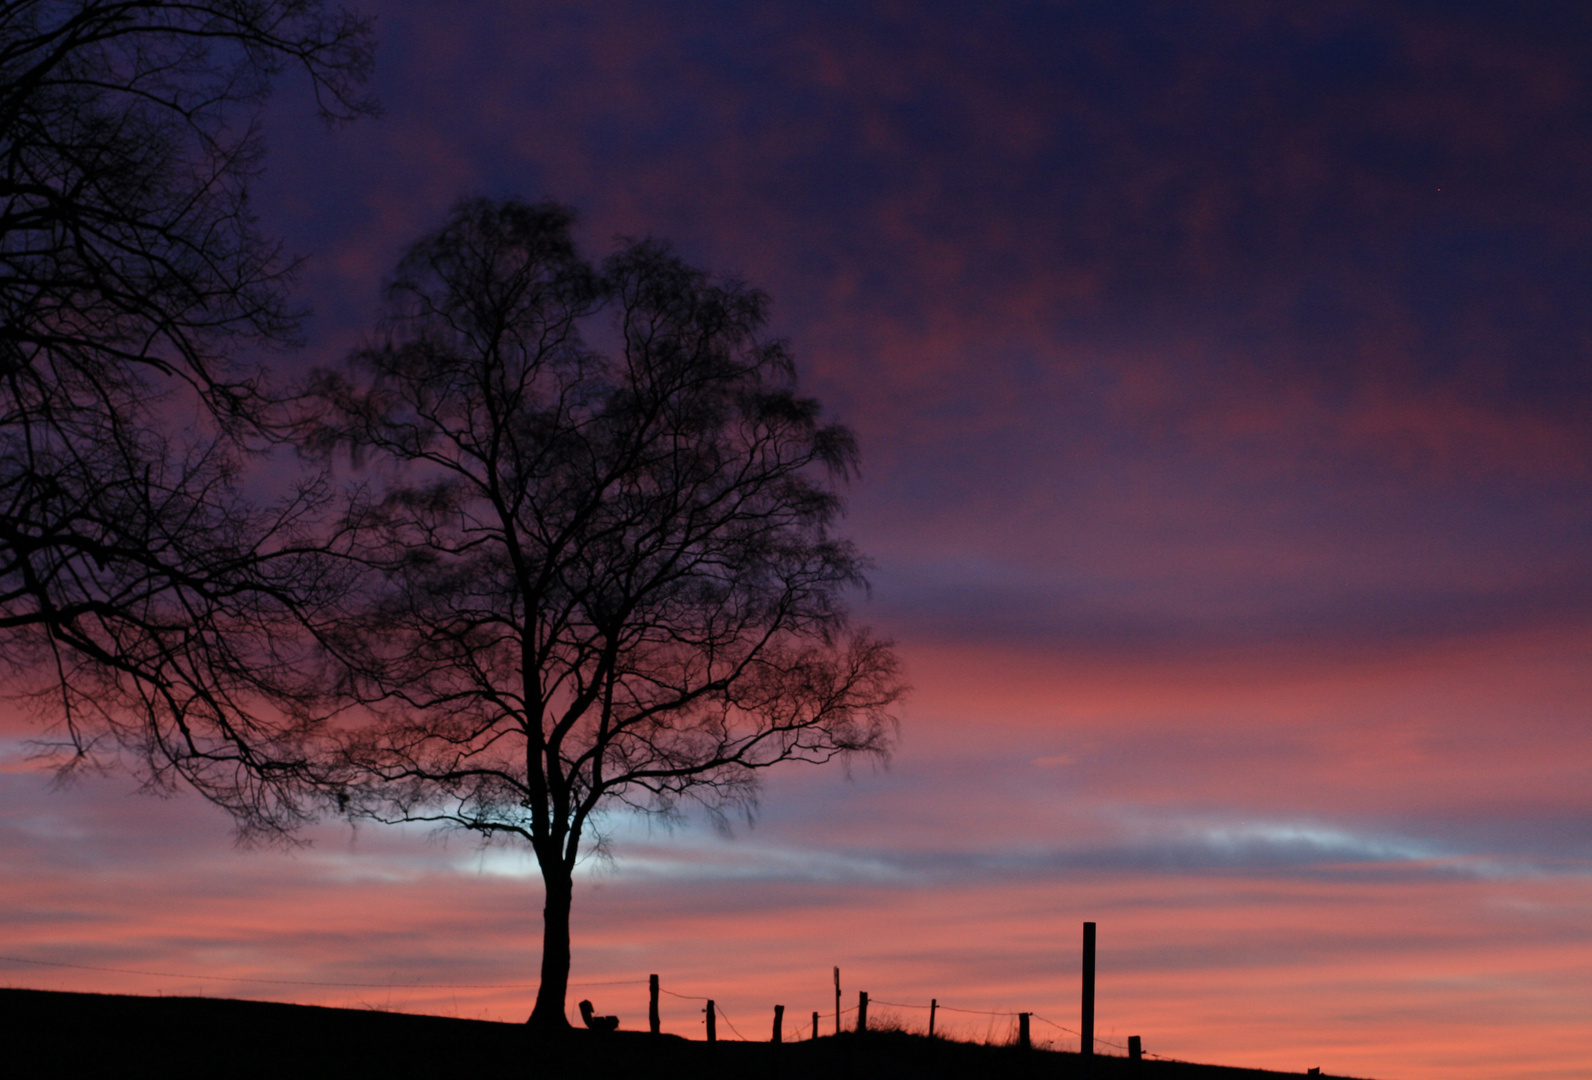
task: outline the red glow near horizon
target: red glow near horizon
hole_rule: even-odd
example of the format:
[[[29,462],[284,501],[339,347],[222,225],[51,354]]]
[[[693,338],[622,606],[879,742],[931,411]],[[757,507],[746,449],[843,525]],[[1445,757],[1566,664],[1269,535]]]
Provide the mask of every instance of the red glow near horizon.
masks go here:
[[[849,1008],[862,988],[879,1002],[947,1005],[936,1027],[957,1037],[1005,1039],[1012,1019],[978,1012],[1036,1012],[1036,1037],[1075,1047],[1077,1020],[1078,923],[1100,923],[1099,1036],[1118,1042],[1137,1033],[1149,1050],[1185,1060],[1387,1077],[1500,1076],[1524,1055],[1572,1061],[1587,1048],[1576,1018],[1592,966],[1562,935],[1587,917],[1585,862],[1482,857],[1351,826],[1372,805],[1428,813],[1446,799],[1457,818],[1517,787],[1495,741],[1441,755],[1422,749],[1419,723],[1403,750],[1343,769],[1368,704],[1450,689],[1457,738],[1488,723],[1457,711],[1483,688],[1543,715],[1585,693],[1585,673],[1526,641],[1324,674],[1311,666],[1281,683],[1271,663],[1216,679],[1200,667],[1082,672],[1002,654],[909,649],[921,704],[890,771],[861,770],[850,780],[818,770],[788,770],[770,787],[761,821],[733,837],[621,827],[612,866],[591,866],[578,889],[572,1003],[588,996],[631,1029],[645,1024],[647,974],[662,974],[664,1030],[701,1038],[700,997],[713,997],[735,1032],[764,1039],[775,1002],[804,1033],[814,1009],[829,1017],[828,967],[842,966]],[[12,798],[4,815],[6,956],[91,967],[3,964],[10,985],[117,992],[235,996],[520,1021],[529,1009],[538,959],[539,886],[524,854],[375,831],[320,830],[314,847],[299,853],[230,851],[220,818],[195,802],[138,799],[123,782],[91,780],[47,797],[39,775],[13,766],[3,777]],[[1551,806],[1574,791],[1572,766],[1555,775],[1522,732],[1519,769],[1539,772],[1537,791]],[[1282,727],[1310,732],[1309,751],[1259,748],[1244,732]],[[1194,725],[1199,737],[1167,758],[1143,758],[1144,748],[1188,732],[1190,712],[1229,721]],[[876,1021],[925,1026],[924,1010],[879,1004]],[[1238,798],[1249,807],[1242,821],[1219,809]],[[1432,788],[1408,788],[1412,767]],[[1491,775],[1497,793],[1468,781]]]

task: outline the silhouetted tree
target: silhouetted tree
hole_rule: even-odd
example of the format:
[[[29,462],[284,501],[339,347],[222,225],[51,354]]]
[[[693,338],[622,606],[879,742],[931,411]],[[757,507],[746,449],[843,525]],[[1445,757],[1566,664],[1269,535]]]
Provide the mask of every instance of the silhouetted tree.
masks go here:
[[[283,830],[300,817],[292,791],[308,767],[288,679],[303,658],[293,644],[303,596],[328,596],[333,568],[316,556],[305,518],[319,496],[312,483],[265,510],[240,497],[238,481],[254,437],[270,434],[274,403],[241,351],[290,343],[298,317],[286,298],[292,266],[257,229],[247,199],[262,153],[253,117],[276,75],[293,65],[307,74],[327,120],[351,119],[374,108],[356,94],[370,68],[372,40],[367,21],[317,0],[10,0],[0,7],[0,659],[64,726],[71,762],[94,761],[100,748],[128,749],[157,787],[182,778],[235,813],[244,832]]]
[[[382,480],[354,504],[350,523],[383,584],[367,608],[351,615],[342,649],[363,659],[342,688],[365,711],[343,748],[357,813],[388,822],[435,822],[530,844],[545,882],[544,947],[533,1025],[564,1026],[573,869],[605,806],[666,813],[688,796],[718,813],[752,798],[758,770],[785,761],[826,762],[838,756],[886,751],[901,683],[890,644],[848,626],[844,595],[862,582],[862,561],[851,545],[830,532],[843,507],[834,488],[858,458],[850,430],[821,421],[818,403],[795,394],[792,361],[783,343],[763,339],[766,296],[734,282],[713,282],[654,242],[629,242],[597,272],[577,257],[563,207],[479,200],[459,204],[443,227],[408,250],[388,290],[383,339],[353,355],[344,374],[322,374],[319,446],[349,445],[358,459],[382,467]]]

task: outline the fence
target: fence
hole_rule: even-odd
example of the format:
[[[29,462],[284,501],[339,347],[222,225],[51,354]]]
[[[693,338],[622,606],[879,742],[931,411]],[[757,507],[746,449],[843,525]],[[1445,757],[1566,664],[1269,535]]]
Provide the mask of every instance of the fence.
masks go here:
[[[873,1006],[919,1011],[927,1015],[927,1035],[944,1037],[944,1027],[935,1030],[941,1013],[1009,1020],[1015,1028],[1015,1038],[1007,1038],[1021,1046],[1032,1046],[1030,1020],[1039,1022],[1058,1032],[1077,1038],[1082,1046],[1083,1033],[1033,1011],[971,1009],[942,1003],[937,997],[926,1003],[896,1001],[872,997],[866,992],[858,992],[857,1004],[836,1010],[828,1035],[848,1030],[869,1030],[868,1009]],[[682,1000],[703,1003],[704,1024],[710,1040],[716,1041],[716,1023],[722,1023],[740,1041],[764,1041],[746,1036],[734,1022],[723,1000],[703,995],[684,994],[663,987],[659,976],[653,975],[644,981],[637,979],[600,983],[570,984],[572,989],[590,986],[648,988],[651,998],[648,1011],[653,1031],[661,1031],[656,994],[660,994]],[[785,1036],[783,1021],[787,1008],[776,1003],[770,1010],[772,1024],[768,1041],[773,1042],[820,1037],[821,1012],[811,1011],[811,1026],[804,1031],[797,1029]],[[1092,1040],[1093,1047],[1106,1047],[1118,1050],[1131,1058],[1147,1057],[1165,1060],[1176,1060],[1143,1051],[1141,1037],[1132,1035],[1124,1044],[1095,1034]],[[734,1010],[750,1028],[750,1014],[745,1008]],[[891,1021],[887,1026],[893,1028],[899,1025]]]

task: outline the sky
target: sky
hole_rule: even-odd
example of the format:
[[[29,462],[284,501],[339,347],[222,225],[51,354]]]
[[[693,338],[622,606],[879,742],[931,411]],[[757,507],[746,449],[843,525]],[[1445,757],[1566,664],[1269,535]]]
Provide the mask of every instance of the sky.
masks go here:
[[[913,687],[890,764],[770,774],[755,819],[731,830],[610,817],[613,860],[588,860],[576,890],[572,997],[643,1026],[648,973],[662,977],[665,1029],[701,1038],[700,997],[714,997],[735,1031],[764,1039],[775,1002],[803,1029],[833,1009],[832,968],[910,1027],[935,997],[953,1034],[1006,1038],[1017,1010],[1037,1013],[1036,1036],[1076,1049],[1080,923],[1099,924],[1098,1034],[1184,1060],[1395,1079],[1586,1077],[1592,1058],[1592,17],[1581,4],[1426,2],[563,3],[381,1],[361,5],[377,16],[380,119],[329,130],[313,120],[305,87],[284,79],[262,119],[270,153],[255,199],[262,226],[306,258],[299,293],[314,309],[302,353],[275,361],[288,374],[335,362],[372,327],[380,284],[402,251],[464,195],[554,197],[577,208],[585,251],[599,257],[619,235],[666,237],[690,261],[766,289],[807,391],[856,431],[864,453],[845,528],[875,566],[854,616],[895,639]],[[300,851],[236,849],[225,817],[196,798],[154,799],[116,773],[57,788],[26,757],[38,726],[0,713],[0,984],[58,989],[209,994],[522,1020],[534,999],[541,901],[534,866],[522,852],[412,831],[321,824]]]

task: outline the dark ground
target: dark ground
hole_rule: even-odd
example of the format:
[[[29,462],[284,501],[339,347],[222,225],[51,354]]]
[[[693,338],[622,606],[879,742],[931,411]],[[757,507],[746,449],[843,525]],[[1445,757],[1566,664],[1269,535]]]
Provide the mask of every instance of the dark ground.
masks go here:
[[[639,1080],[962,1080],[1072,1080],[1080,1074],[1078,1054],[957,1043],[892,1032],[851,1033],[786,1044],[723,1042],[712,1045],[672,1036],[623,1031],[605,1036],[577,1029],[558,1045],[533,1038],[521,1024],[211,998],[147,997],[0,989],[0,1075],[18,1077],[272,1078],[276,1080],[378,1080],[478,1078],[635,1077]],[[1095,1057],[1091,1080],[1264,1080],[1300,1074],[1148,1060],[1137,1066],[1122,1057]]]

